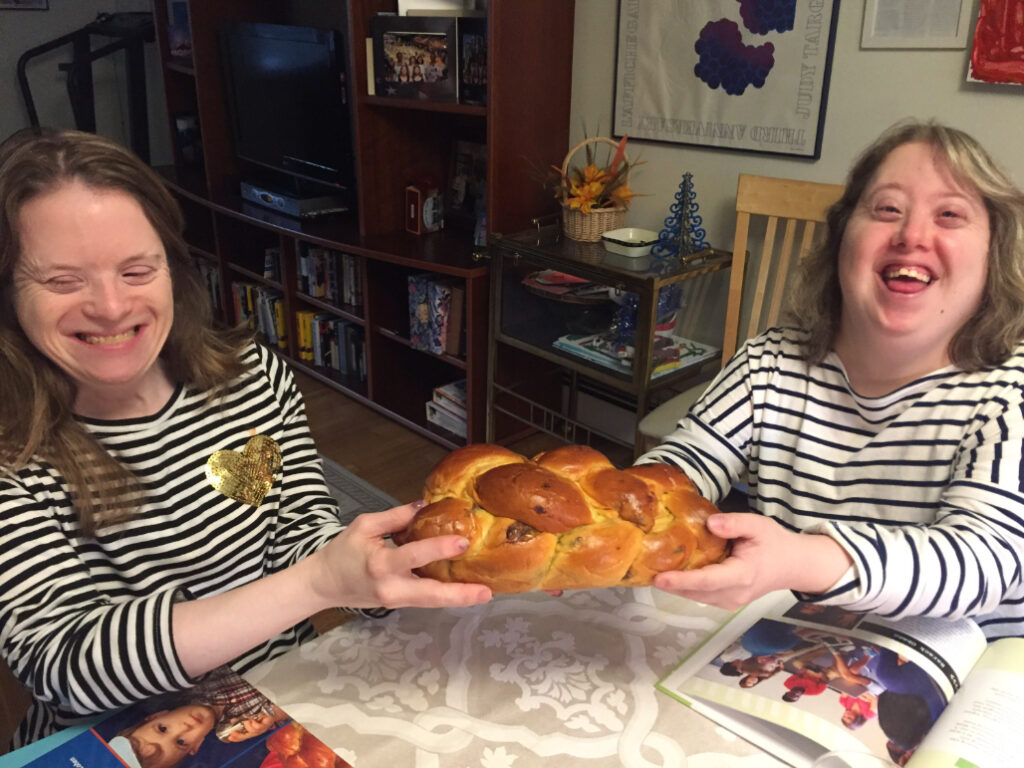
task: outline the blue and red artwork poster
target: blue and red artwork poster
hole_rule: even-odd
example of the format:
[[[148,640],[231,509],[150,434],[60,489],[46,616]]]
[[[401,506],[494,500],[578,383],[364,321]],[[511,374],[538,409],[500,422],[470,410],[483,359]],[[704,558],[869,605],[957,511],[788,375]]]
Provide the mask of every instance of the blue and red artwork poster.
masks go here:
[[[838,4],[837,0],[735,0],[620,0],[614,120],[614,134],[633,138],[811,157],[819,157]]]

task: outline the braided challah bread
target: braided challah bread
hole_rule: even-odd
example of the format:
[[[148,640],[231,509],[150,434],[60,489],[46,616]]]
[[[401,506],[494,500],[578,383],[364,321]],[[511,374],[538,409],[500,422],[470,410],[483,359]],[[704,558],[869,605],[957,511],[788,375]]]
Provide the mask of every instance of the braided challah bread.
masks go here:
[[[685,570],[720,561],[726,554],[726,541],[711,534],[705,527],[706,518],[718,509],[698,494],[693,483],[682,471],[664,464],[642,465],[619,470],[601,453],[587,446],[570,445],[539,454],[531,460],[502,446],[474,444],[455,450],[440,461],[426,480],[424,496],[428,503],[394,540],[400,544],[440,535],[459,534],[470,540],[469,550],[455,559],[432,562],[416,572],[439,581],[481,583],[501,593],[617,586],[642,586],[650,584],[655,574],[668,570]]]

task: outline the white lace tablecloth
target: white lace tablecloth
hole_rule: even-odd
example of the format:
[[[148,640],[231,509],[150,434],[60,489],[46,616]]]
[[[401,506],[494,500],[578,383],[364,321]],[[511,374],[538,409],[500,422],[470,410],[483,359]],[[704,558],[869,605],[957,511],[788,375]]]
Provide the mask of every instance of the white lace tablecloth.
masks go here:
[[[782,764],[656,689],[654,684],[716,627],[726,614],[652,589],[606,589],[568,593],[557,599],[542,593],[498,596],[486,606],[448,610],[402,609],[383,619],[354,619],[289,653],[252,670],[245,677],[357,768],[382,767],[532,768],[537,765],[718,768],[774,768]]]

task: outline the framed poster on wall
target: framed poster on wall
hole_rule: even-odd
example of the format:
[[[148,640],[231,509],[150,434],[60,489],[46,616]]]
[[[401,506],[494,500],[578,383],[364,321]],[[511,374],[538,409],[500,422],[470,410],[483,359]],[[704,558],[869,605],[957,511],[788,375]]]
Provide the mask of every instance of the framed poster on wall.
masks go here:
[[[734,0],[619,0],[613,132],[639,139],[814,158],[819,158],[839,0],[806,0],[765,4],[739,3]]]

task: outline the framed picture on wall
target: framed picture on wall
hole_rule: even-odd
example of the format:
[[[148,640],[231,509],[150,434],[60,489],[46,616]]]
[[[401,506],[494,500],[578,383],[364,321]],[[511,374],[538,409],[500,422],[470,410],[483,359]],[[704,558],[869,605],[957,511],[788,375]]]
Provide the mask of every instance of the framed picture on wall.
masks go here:
[[[903,0],[865,0],[865,6],[861,42],[862,49],[966,48],[971,22],[971,0],[944,0],[940,2],[914,3]]]
[[[668,0],[619,0],[613,134],[637,139],[813,158],[820,156],[839,0],[761,5],[748,12],[748,7],[733,0],[690,0],[684,4]],[[758,10],[778,7],[779,13]]]
[[[402,17],[389,14],[377,14],[371,20],[374,60],[375,93],[379,96],[452,102],[458,99],[456,17],[426,17],[412,16]]]

